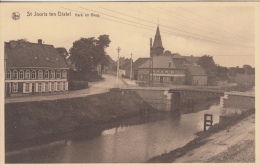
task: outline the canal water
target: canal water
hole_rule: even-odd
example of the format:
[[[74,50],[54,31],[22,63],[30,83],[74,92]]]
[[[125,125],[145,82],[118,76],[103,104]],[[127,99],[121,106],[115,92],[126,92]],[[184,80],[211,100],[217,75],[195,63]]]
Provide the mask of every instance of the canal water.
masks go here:
[[[219,121],[219,102],[207,102],[207,103],[196,108],[196,110],[186,111],[186,113],[176,117],[176,116],[169,113],[154,113],[143,118],[139,117],[133,117],[120,120],[112,123],[100,125],[86,129],[71,133],[70,135],[63,139],[32,147],[28,147],[24,149],[6,153],[6,163],[142,163],[153,157],[183,146],[196,137],[195,133],[203,130],[204,113],[213,114],[213,124],[218,123]]]

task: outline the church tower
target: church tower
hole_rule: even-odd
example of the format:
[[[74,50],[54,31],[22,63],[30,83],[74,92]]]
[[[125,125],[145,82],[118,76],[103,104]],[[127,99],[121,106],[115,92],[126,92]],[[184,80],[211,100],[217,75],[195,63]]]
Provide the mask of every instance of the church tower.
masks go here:
[[[162,54],[163,54],[164,50],[162,43],[162,42],[160,34],[159,26],[158,24],[156,34],[154,39],[153,48],[152,46],[153,52],[152,50],[153,54],[154,55],[158,56]]]

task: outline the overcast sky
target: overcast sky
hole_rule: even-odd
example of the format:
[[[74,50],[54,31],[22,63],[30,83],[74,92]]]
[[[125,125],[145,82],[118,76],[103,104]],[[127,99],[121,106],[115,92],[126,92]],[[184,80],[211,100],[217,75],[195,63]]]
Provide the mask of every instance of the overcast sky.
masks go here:
[[[129,58],[132,51],[134,60],[140,57],[149,57],[149,43],[150,38],[154,38],[157,26],[159,24],[161,33],[162,41],[165,50],[169,50],[173,53],[177,53],[187,56],[191,55],[196,56],[209,55],[213,56],[216,63],[222,66],[241,66],[248,64],[255,67],[255,13],[254,4],[250,3],[178,3],[174,2],[170,3],[162,2],[158,3],[138,2],[137,3],[129,2],[109,3],[99,2],[97,3],[10,3],[2,5],[1,12],[1,24],[2,40],[7,41],[25,38],[30,42],[37,42],[38,39],[42,39],[45,44],[51,44],[57,47],[65,47],[68,51],[72,46],[73,42],[83,37],[97,37],[103,34],[109,35],[111,42],[110,46],[106,51],[115,61],[117,58],[117,46],[121,48],[120,55]],[[50,12],[58,13],[58,11],[65,12],[71,12],[71,16],[49,16]],[[91,14],[92,13],[99,14],[99,17],[76,17],[75,13]],[[26,12],[39,13],[47,12],[48,16],[28,16]],[[11,18],[11,14],[16,11],[20,13],[20,19],[15,21]]]

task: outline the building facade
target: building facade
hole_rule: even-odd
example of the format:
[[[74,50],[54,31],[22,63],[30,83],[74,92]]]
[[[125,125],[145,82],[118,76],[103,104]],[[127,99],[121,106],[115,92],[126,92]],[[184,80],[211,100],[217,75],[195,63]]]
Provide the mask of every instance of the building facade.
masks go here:
[[[192,57],[194,56],[188,57],[182,56],[177,53],[172,53],[169,51],[164,51],[160,34],[159,26],[158,25],[156,32],[153,45],[151,44],[151,50],[150,57],[140,65],[138,67],[138,81],[145,82],[149,82],[155,83],[172,84],[181,85],[185,84],[194,85],[207,85],[207,76],[202,67],[197,65],[198,57]],[[188,69],[192,67],[196,69],[195,73]]]
[[[5,79],[5,97],[35,94],[51,93],[58,92],[64,92],[68,91],[68,70],[69,68],[64,57],[59,54],[52,45],[41,44],[43,43],[39,39],[38,43],[20,42],[17,41],[5,42],[5,54],[6,58]]]

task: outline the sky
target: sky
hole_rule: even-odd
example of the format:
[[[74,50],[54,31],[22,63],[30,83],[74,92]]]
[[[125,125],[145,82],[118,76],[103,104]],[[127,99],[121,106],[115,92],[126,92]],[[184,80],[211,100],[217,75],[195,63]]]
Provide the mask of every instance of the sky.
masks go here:
[[[87,2],[69,3],[54,2],[50,3],[1,3],[1,42],[26,38],[29,42],[36,43],[38,39],[42,39],[45,44],[50,44],[56,47],[64,47],[68,50],[72,47],[73,42],[81,38],[96,37],[105,34],[109,35],[111,42],[109,47],[105,50],[115,61],[118,56],[117,47],[121,49],[119,53],[120,57],[130,58],[132,52],[134,61],[140,57],[149,57],[150,45],[150,38],[154,39],[157,26],[159,25],[160,29],[163,46],[166,50],[186,56],[198,56],[209,55],[213,56],[215,63],[222,66],[231,67],[242,66],[245,64],[255,67],[255,38],[256,34],[255,29],[255,4],[242,2],[238,3],[233,2],[231,3],[212,2],[196,3],[187,2],[183,3],[173,2]],[[21,15],[19,20],[13,20],[11,16],[13,12],[17,12]],[[58,16],[58,12],[70,12],[71,16]],[[35,13],[43,13],[42,16],[34,16]],[[56,13],[56,16],[50,16],[50,12]],[[76,16],[76,14],[83,14],[83,17]],[[32,16],[27,15],[32,12]],[[43,16],[45,12],[47,16]],[[91,16],[92,12],[95,15]]]

